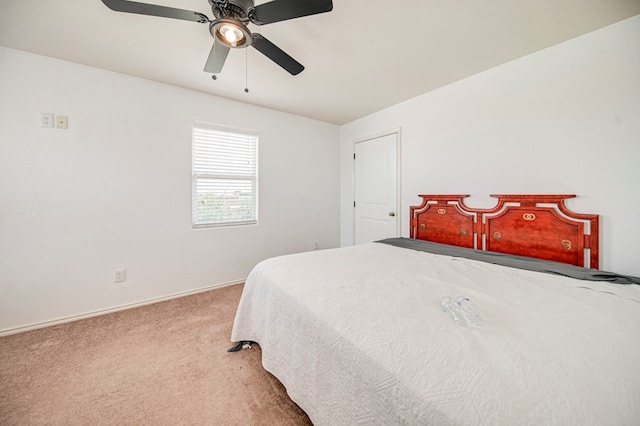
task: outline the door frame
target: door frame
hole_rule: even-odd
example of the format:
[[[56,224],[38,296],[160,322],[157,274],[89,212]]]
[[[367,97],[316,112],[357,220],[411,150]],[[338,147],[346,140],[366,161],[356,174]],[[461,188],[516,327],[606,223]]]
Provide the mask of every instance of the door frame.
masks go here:
[[[352,140],[351,157],[354,161],[352,169],[352,215],[352,227],[351,244],[355,245],[356,224],[355,195],[356,197],[355,176],[355,147],[357,143],[361,143],[389,135],[396,135],[396,205],[395,209],[397,218],[396,223],[396,235],[401,237],[401,226],[403,213],[401,208],[402,204],[401,181],[401,169],[402,159],[401,155],[402,127],[391,129]]]

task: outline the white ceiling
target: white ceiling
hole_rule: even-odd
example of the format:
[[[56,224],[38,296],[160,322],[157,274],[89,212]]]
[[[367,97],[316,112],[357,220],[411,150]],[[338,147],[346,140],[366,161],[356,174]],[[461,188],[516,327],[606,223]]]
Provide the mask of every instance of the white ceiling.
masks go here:
[[[334,0],[333,12],[258,27],[250,26],[251,30],[262,34],[304,65],[307,69],[297,76],[290,75],[254,49],[231,51],[223,70],[216,81],[202,71],[212,43],[207,25],[178,20],[113,12],[99,0],[0,0],[0,45],[174,85],[337,124],[343,124],[466,77],[640,13],[640,0]],[[213,19],[207,0],[143,0],[147,2],[201,12]],[[249,93],[244,92],[247,73]]]

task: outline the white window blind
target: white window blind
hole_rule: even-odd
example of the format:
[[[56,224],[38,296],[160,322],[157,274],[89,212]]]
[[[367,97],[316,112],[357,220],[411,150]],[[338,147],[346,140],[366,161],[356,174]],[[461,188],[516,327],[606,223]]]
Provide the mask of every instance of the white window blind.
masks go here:
[[[194,123],[192,130],[192,169],[193,173],[192,186],[192,219],[194,227],[206,227],[211,226],[253,224],[257,223],[257,134],[246,131],[225,129],[206,123]]]

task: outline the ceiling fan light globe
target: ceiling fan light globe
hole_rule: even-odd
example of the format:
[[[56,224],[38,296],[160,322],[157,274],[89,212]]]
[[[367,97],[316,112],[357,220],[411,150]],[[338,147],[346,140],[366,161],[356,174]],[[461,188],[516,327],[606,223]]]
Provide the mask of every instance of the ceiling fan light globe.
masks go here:
[[[226,24],[220,27],[220,32],[223,36],[229,43],[233,43],[242,38],[243,36],[242,32],[236,27]]]
[[[231,48],[241,48],[246,47],[251,44],[251,33],[246,26],[239,22],[229,19],[222,18],[213,22],[210,29],[212,34],[218,41]]]

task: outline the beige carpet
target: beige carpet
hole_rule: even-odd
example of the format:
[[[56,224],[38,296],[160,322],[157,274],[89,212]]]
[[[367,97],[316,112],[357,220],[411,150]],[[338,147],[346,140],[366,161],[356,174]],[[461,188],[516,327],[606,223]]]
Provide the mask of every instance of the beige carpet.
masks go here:
[[[259,346],[236,353],[227,353],[233,318],[242,289],[241,284],[153,305],[0,338],[0,425],[310,425],[309,418],[288,397],[282,385],[261,367],[261,354]]]

